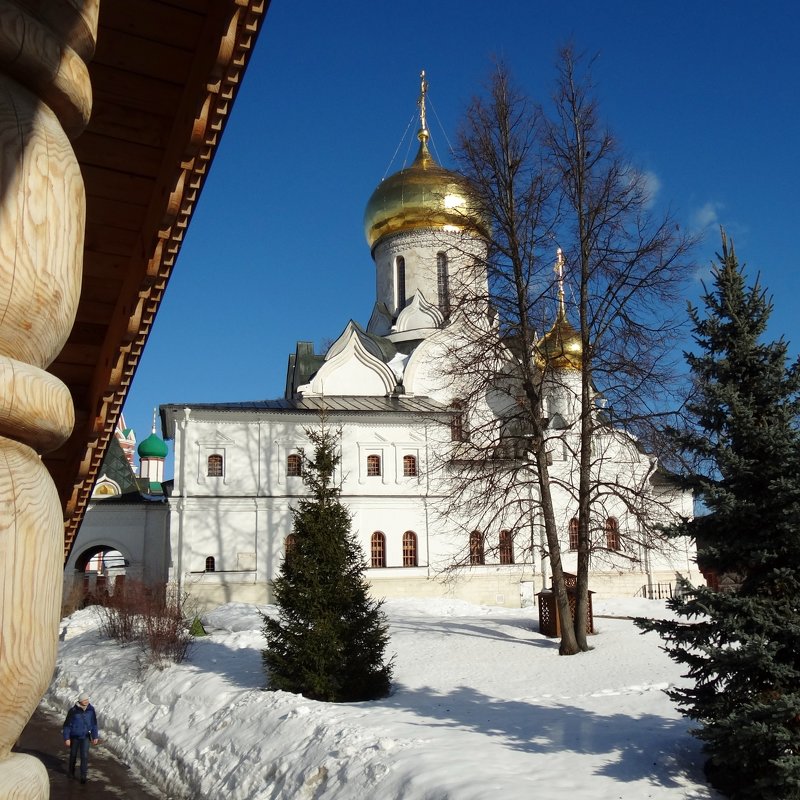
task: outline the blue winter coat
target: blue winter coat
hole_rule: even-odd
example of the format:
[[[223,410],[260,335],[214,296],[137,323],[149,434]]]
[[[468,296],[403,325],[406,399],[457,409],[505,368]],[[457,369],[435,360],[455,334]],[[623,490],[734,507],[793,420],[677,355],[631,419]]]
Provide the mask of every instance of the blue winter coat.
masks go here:
[[[74,738],[84,738],[88,736],[93,740],[99,738],[97,717],[94,707],[90,704],[84,709],[80,704],[76,703],[69,711],[64,722],[63,729],[63,737],[65,741]]]

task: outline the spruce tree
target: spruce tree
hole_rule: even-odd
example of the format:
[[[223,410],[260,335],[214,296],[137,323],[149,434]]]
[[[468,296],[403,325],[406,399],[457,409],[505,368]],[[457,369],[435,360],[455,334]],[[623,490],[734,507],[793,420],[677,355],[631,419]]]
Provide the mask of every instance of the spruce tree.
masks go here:
[[[332,702],[367,700],[385,696],[390,688],[392,665],[384,656],[389,637],[387,624],[381,602],[370,598],[365,577],[366,562],[360,546],[352,532],[349,512],[340,501],[340,491],[333,481],[338,459],[338,437],[327,428],[324,421],[319,430],[305,430],[314,447],[313,459],[304,459],[303,479],[311,494],[293,509],[293,538],[274,584],[278,618],[263,617],[267,648],[263,652],[269,688],[299,693],[309,698]]]
[[[785,341],[762,342],[772,306],[757,280],[750,288],[723,231],[722,252],[713,271],[713,287],[704,294],[705,316],[690,308],[698,354],[687,355],[695,390],[687,407],[694,425],[674,437],[692,466],[686,479],[704,510],[673,532],[696,540],[700,567],[720,580],[717,586],[685,587],[687,594],[670,602],[678,621],[639,622],[643,628],[660,632],[671,657],[688,668],[689,685],[668,692],[684,713],[701,725],[692,732],[703,741],[709,758],[705,769],[712,783],[735,800],[799,800],[800,794],[800,438],[798,431],[800,364],[788,362]]]

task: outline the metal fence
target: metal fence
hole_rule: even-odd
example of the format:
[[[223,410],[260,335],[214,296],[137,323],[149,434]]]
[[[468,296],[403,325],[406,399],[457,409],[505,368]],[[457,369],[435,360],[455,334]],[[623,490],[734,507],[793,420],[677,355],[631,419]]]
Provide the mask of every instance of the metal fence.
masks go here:
[[[658,582],[649,585],[645,584],[637,591],[635,596],[640,596],[649,599],[669,599],[673,597],[673,584],[668,582]]]

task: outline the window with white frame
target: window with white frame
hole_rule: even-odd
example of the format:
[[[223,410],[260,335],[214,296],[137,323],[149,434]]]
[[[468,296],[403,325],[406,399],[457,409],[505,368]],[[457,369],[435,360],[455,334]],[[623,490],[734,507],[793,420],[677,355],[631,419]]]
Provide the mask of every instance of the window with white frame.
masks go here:
[[[403,477],[415,477],[418,475],[417,458],[413,455],[405,455],[403,458]]]
[[[208,456],[207,461],[207,477],[222,477],[224,473],[224,462],[223,455],[218,453],[213,453]]]
[[[367,456],[367,466],[366,473],[368,477],[377,477],[382,475],[381,462],[381,455],[371,454]]]
[[[462,442],[468,439],[465,427],[465,413],[463,400],[454,399],[451,403],[451,409],[452,413],[451,420],[451,441]]]
[[[375,531],[371,537],[371,568],[386,568],[386,537],[381,531]]]
[[[607,549],[614,551],[619,551],[621,547],[618,520],[612,516],[606,519],[605,527],[606,537],[606,543]]]
[[[288,477],[302,477],[302,458],[300,454],[292,453],[287,456],[287,462],[286,473]]]
[[[577,518],[573,517],[569,523],[569,551],[577,551],[579,546],[579,524]]]
[[[401,255],[395,258],[395,305],[398,312],[405,307],[406,299],[406,281],[405,260]]]
[[[412,531],[406,531],[403,535],[402,545],[403,547],[403,567],[416,567],[418,564],[417,535]]]
[[[479,531],[474,531],[470,534],[469,545],[469,557],[471,565],[483,565],[485,562],[484,541],[483,534]]]
[[[512,531],[507,530],[501,530],[499,536],[499,560],[501,565],[507,565],[514,564],[513,539]]]
[[[442,251],[437,254],[437,284],[438,306],[444,318],[448,319],[450,315],[449,274],[448,271],[448,262],[447,255]]]

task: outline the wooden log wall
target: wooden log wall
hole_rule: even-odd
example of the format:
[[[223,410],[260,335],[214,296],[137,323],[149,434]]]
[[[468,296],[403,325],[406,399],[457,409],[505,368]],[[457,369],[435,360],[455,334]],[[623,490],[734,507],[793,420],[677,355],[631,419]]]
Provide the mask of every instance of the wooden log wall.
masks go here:
[[[85,219],[84,182],[70,141],[87,125],[91,108],[91,89],[86,64],[92,55],[96,39],[99,0],[0,0],[0,637],[0,798],[49,798],[49,782],[45,768],[36,758],[10,752],[50,682],[55,662],[62,581],[63,519],[59,495],[39,456],[63,444],[72,430],[74,415],[70,392],[62,382],[45,371],[64,345],[74,321],[80,292]]]

